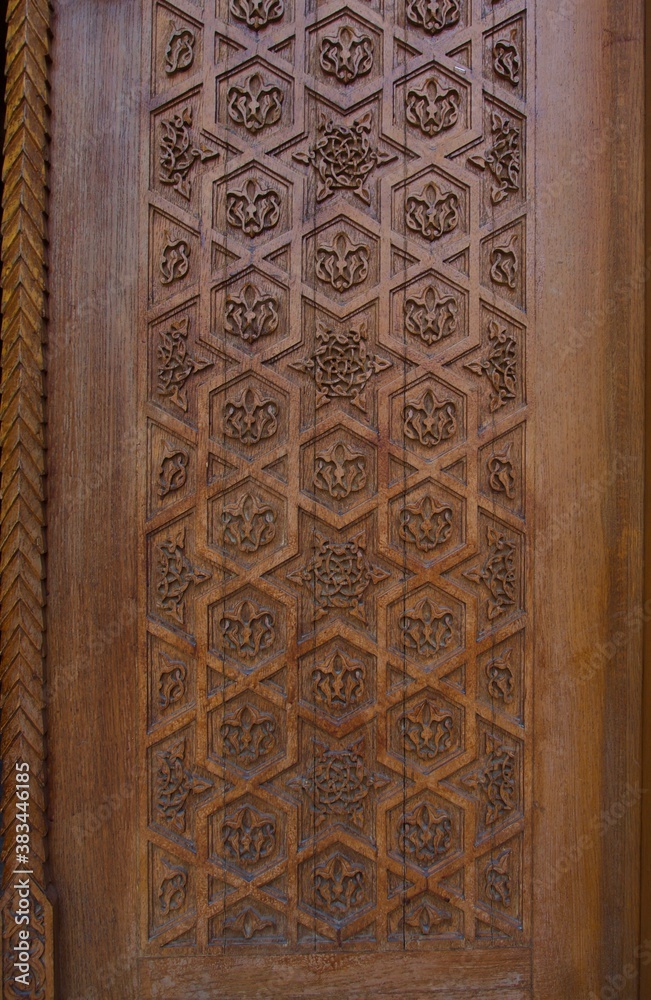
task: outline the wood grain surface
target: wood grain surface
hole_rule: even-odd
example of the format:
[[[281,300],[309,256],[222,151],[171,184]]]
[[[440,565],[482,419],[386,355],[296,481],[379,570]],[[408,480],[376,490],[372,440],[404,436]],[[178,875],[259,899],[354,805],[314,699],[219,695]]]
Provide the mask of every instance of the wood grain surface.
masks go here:
[[[234,1],[223,7],[192,0],[94,3],[55,4],[52,82],[48,391],[48,694],[52,879],[57,893],[56,971],[59,995],[69,998],[464,996],[551,999],[639,995],[640,706],[641,702],[644,233],[643,229],[642,4],[559,0],[538,9],[518,2],[380,5]]]

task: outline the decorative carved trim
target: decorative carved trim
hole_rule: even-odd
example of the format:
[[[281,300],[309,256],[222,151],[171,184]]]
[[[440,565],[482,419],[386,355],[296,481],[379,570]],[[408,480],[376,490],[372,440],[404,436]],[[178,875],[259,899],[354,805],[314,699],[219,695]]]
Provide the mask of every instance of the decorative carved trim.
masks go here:
[[[51,11],[48,0],[9,0],[7,14],[6,91],[2,220],[2,323],[0,431],[1,512],[0,517],[0,753],[2,760],[2,895],[3,999],[54,1000],[52,922],[52,906],[47,894],[47,793],[45,701],[45,525],[44,350],[47,308],[46,231],[49,97],[48,74]],[[28,986],[19,984],[14,966],[19,928],[14,918],[20,904],[16,884],[16,768],[16,762],[29,763],[29,861],[25,867],[30,869]]]

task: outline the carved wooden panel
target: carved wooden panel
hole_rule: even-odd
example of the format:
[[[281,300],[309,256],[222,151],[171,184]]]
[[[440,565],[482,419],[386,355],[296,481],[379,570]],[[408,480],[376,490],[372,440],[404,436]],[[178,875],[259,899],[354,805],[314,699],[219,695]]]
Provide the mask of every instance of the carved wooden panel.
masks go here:
[[[143,13],[150,32],[146,150],[148,256],[144,273],[140,428],[146,449],[141,485],[143,522],[142,715],[143,949],[148,956],[254,951],[363,951],[528,945],[531,878],[530,703],[531,682],[527,473],[531,445],[527,417],[527,339],[531,336],[529,180],[532,135],[527,116],[532,12],[516,0],[353,0],[345,5],[308,0],[146,0]]]

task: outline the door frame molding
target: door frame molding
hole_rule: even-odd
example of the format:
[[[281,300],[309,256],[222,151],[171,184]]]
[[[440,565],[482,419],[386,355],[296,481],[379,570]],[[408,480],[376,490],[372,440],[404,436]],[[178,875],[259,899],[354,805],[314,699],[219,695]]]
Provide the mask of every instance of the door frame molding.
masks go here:
[[[2,788],[0,796],[3,841],[1,894],[3,998],[27,996],[17,988],[14,946],[19,939],[16,861],[16,763],[29,763],[29,974],[30,998],[52,1000],[54,991],[52,890],[47,875],[46,622],[46,504],[45,347],[47,327],[47,211],[49,139],[49,64],[52,14],[49,0],[9,0],[7,15],[5,115],[2,214],[2,321],[0,431],[2,504],[0,514],[0,755],[2,762]]]

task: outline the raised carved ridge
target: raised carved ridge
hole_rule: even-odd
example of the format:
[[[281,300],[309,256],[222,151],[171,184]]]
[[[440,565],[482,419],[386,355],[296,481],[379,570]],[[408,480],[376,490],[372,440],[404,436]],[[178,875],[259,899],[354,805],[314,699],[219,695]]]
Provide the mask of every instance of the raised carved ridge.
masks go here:
[[[45,704],[45,523],[44,348],[47,308],[46,239],[48,139],[48,63],[50,40],[50,8],[48,0],[10,0],[7,11],[6,109],[3,170],[2,261],[2,365],[0,417],[1,481],[0,540],[0,753],[3,765],[2,810],[2,921],[4,997],[49,1000],[53,997],[52,940],[52,905],[47,897],[46,806],[47,786]],[[29,987],[18,985],[13,971],[17,900],[13,890],[16,840],[14,764],[26,760],[30,770],[30,866],[31,870]]]

